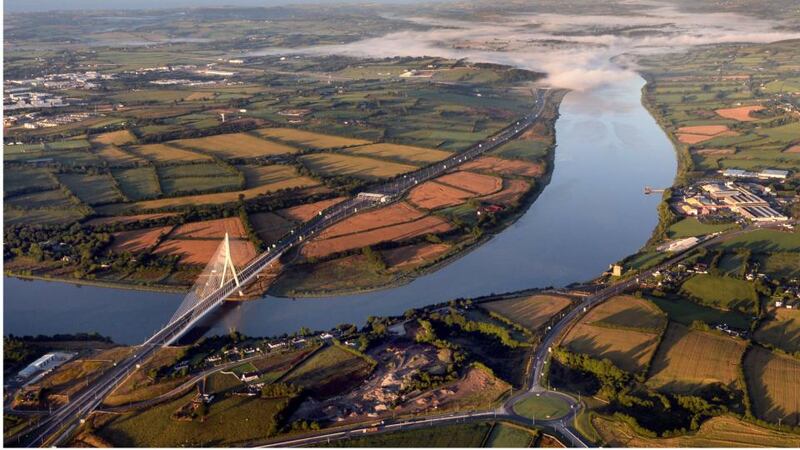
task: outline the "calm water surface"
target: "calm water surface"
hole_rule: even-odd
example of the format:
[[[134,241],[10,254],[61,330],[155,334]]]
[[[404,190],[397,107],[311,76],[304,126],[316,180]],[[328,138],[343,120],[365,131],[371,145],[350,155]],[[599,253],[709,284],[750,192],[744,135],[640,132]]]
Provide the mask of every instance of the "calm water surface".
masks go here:
[[[538,199],[518,221],[483,245],[438,271],[397,288],[358,295],[296,300],[270,297],[224,308],[213,318],[212,333],[224,333],[233,328],[250,335],[271,335],[294,331],[302,326],[323,330],[345,322],[361,324],[371,315],[399,314],[407,309],[460,297],[471,297],[535,287],[560,286],[593,278],[614,262],[635,251],[646,241],[657,222],[658,196],[643,196],[643,186],[669,186],[676,170],[674,151],[670,142],[640,102],[641,78],[632,78],[588,93],[572,92],[565,97],[556,126],[558,144],[552,180]],[[140,342],[168,319],[183,296],[155,293],[68,285],[63,283],[31,282],[6,278],[4,289],[4,333],[25,334],[95,331],[125,343]]]

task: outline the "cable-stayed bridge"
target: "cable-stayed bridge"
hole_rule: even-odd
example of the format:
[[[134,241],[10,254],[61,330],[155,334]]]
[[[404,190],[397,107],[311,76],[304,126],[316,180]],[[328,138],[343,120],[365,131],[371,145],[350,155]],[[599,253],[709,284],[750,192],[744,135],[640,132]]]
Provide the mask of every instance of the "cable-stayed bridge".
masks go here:
[[[500,146],[517,137],[535,123],[544,109],[546,90],[539,89],[536,94],[532,112],[497,133],[465,150],[454,154],[446,159],[371,187],[355,196],[321,211],[313,218],[292,230],[239,270],[233,263],[236,252],[236,241],[232,241],[226,236],[193,287],[165,326],[160,329],[139,346],[135,354],[122,361],[101,376],[67,404],[42,421],[27,443],[33,446],[58,443],[57,438],[77,420],[86,416],[100,404],[106,396],[110,393],[159,348],[174,343],[190,330],[197,323],[228,298],[240,294],[242,289],[289,250],[300,245],[330,226],[362,211],[398,200],[402,195],[415,186],[456,168],[460,165]]]

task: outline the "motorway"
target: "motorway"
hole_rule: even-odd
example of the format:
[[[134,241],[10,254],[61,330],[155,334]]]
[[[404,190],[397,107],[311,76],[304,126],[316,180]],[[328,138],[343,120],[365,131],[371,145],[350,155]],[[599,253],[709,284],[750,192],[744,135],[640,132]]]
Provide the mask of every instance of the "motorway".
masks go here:
[[[170,322],[139,346],[135,354],[114,366],[68,403],[49,416],[24,438],[25,446],[36,446],[59,443],[58,438],[100,405],[105,397],[109,394],[160,347],[174,343],[215,307],[239,290],[288,251],[332,225],[364,210],[396,201],[406,192],[415,186],[452,170],[460,165],[500,146],[519,136],[535,123],[544,109],[546,102],[546,90],[539,89],[536,94],[531,112],[484,141],[441,161],[368,188],[365,192],[321,211],[315,217],[289,232],[266,251],[256,257],[238,272],[239,283],[232,279],[227,281],[205,298],[185,301]]]

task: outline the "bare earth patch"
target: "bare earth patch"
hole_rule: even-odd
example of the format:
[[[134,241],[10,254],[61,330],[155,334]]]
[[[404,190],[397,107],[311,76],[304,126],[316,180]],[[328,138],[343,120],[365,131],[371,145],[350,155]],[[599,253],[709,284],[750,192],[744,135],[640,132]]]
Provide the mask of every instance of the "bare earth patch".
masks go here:
[[[783,151],[786,153],[800,153],[800,145],[794,145]]]
[[[451,247],[447,244],[422,243],[410,245],[388,250],[382,252],[383,259],[391,268],[400,269],[413,268],[434,260],[447,252]]]
[[[695,149],[693,152],[694,154],[708,156],[714,156],[731,155],[736,153],[736,150],[732,148],[708,148],[704,149]]]

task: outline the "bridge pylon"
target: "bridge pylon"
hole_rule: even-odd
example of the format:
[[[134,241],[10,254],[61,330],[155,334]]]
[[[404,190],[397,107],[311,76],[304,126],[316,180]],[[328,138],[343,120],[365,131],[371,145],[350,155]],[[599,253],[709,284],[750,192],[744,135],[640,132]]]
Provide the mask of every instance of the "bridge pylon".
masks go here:
[[[231,254],[229,234],[226,231],[223,243],[224,266],[223,267],[219,282],[219,288],[224,285],[228,271],[230,271],[231,275],[234,280],[236,285],[239,290],[239,295],[242,296],[244,295],[241,289],[241,285]],[[226,279],[230,281],[230,278]]]

